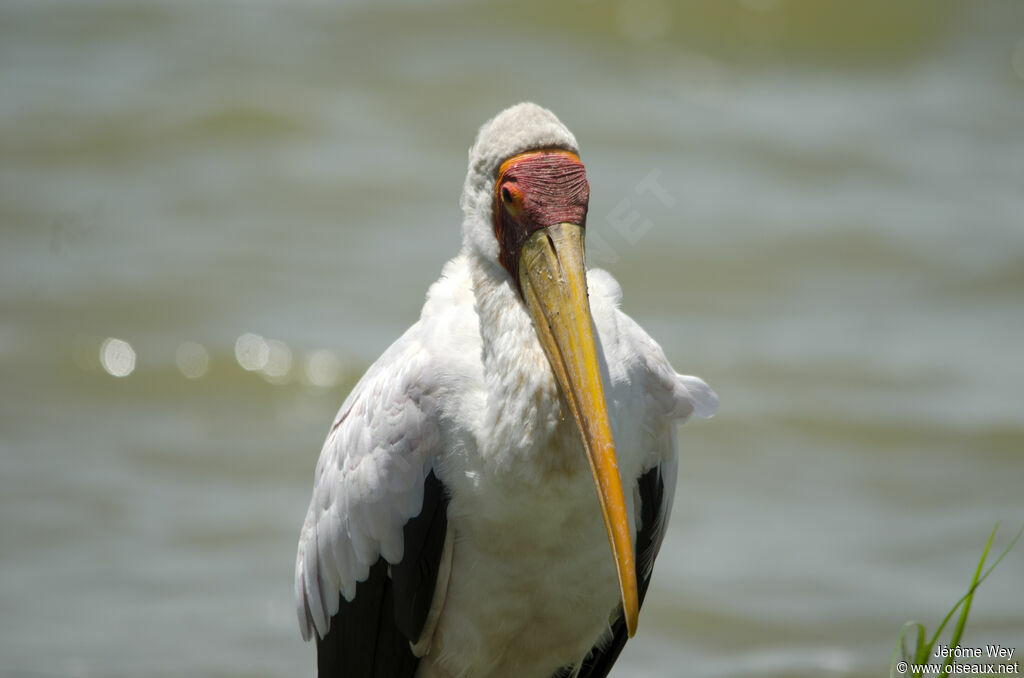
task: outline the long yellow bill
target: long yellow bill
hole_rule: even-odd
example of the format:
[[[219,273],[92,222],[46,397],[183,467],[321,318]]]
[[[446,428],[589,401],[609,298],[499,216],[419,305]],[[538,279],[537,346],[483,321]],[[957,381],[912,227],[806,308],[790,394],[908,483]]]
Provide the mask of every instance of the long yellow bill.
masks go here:
[[[614,557],[627,629],[631,638],[636,632],[639,608],[634,556],[627,511],[607,411],[592,327],[584,262],[583,227],[563,222],[535,232],[522,246],[519,264],[520,286],[543,348],[579,428],[594,478],[606,528]]]

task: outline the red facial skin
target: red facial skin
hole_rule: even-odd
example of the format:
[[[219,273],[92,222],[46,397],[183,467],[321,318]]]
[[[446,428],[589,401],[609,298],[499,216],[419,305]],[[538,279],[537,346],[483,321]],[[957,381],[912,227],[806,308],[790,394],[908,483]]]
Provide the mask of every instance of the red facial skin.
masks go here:
[[[512,277],[519,292],[518,264],[522,245],[535,231],[560,223],[573,223],[585,228],[589,197],[589,187],[584,166],[575,153],[562,150],[540,150],[514,156],[500,166],[495,187],[494,228],[500,247],[500,262]]]

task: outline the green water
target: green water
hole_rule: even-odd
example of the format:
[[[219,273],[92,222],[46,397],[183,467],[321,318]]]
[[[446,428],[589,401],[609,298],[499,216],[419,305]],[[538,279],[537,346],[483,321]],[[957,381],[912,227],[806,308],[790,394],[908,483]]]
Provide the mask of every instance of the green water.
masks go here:
[[[704,376],[722,396],[719,417],[684,427],[677,507],[639,630],[617,666],[620,676],[867,676],[884,674],[899,626],[910,617],[934,625],[963,591],[992,523],[1006,520],[1002,545],[1024,520],[1024,9],[1020,2],[656,2],[416,6],[412,3],[57,3],[14,0],[0,7],[0,674],[14,676],[294,676],[311,672],[313,650],[299,639],[292,603],[294,550],[323,434],[354,379],[417,315],[425,290],[460,244],[458,202],[468,149],[479,123],[511,103],[530,98],[554,109],[578,136],[592,185],[588,255],[623,283],[626,310],[659,339],[678,370]],[[1024,645],[1024,551],[1006,559],[976,598],[966,643]],[[235,342],[248,332],[281,342],[237,355]],[[243,370],[238,360],[254,360],[275,376]],[[663,192],[638,190],[654,180]]]

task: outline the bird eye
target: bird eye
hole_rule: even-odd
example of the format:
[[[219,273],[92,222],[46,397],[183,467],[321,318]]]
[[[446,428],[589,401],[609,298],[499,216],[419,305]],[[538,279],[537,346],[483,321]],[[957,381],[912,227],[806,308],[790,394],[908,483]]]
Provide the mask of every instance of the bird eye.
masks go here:
[[[523,206],[523,196],[521,190],[516,186],[514,182],[503,182],[498,192],[502,204],[505,210],[510,214],[514,216],[518,215]]]

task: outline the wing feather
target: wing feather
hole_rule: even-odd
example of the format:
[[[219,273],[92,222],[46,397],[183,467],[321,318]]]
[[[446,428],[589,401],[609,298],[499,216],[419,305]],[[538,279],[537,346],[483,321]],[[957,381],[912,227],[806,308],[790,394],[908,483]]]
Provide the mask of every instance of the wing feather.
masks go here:
[[[670,508],[671,500],[670,492],[674,492],[675,480],[675,468],[665,465],[652,468],[638,479],[635,496],[639,501],[638,511],[639,523],[635,544],[637,563],[637,580],[640,604],[643,604],[652,576],[654,561],[660,549],[667,523],[666,505]],[[618,658],[628,639],[628,633],[621,609],[611,625],[611,636],[595,646],[579,665],[562,667],[550,678],[605,678]]]
[[[421,325],[415,324],[373,364],[343,404],[331,428],[317,464],[313,494],[300,537],[296,566],[296,607],[303,638],[310,639],[315,631],[322,639],[328,632],[331,617],[339,611],[338,592],[349,602],[355,597],[358,582],[366,581],[372,568],[382,556],[389,563],[400,563],[404,552],[403,526],[421,511],[425,480],[438,453],[440,434],[430,380],[430,355],[418,339]]]
[[[678,468],[677,425],[692,416],[707,418],[713,416],[718,407],[718,397],[701,378],[676,374],[660,346],[630,317],[618,310],[615,316],[616,326],[620,334],[620,356],[631,373],[630,382],[636,386],[634,393],[644,398],[646,438],[643,443],[648,452],[640,477],[635,480],[634,493],[637,521],[635,544],[639,598],[642,606],[653,574],[653,567],[666,533],[675,495]],[[610,637],[597,644],[578,665],[562,667],[551,678],[602,678],[607,676],[629,637],[621,610],[612,622]],[[617,305],[620,294],[616,283],[605,273],[596,278],[607,289],[613,303]]]

